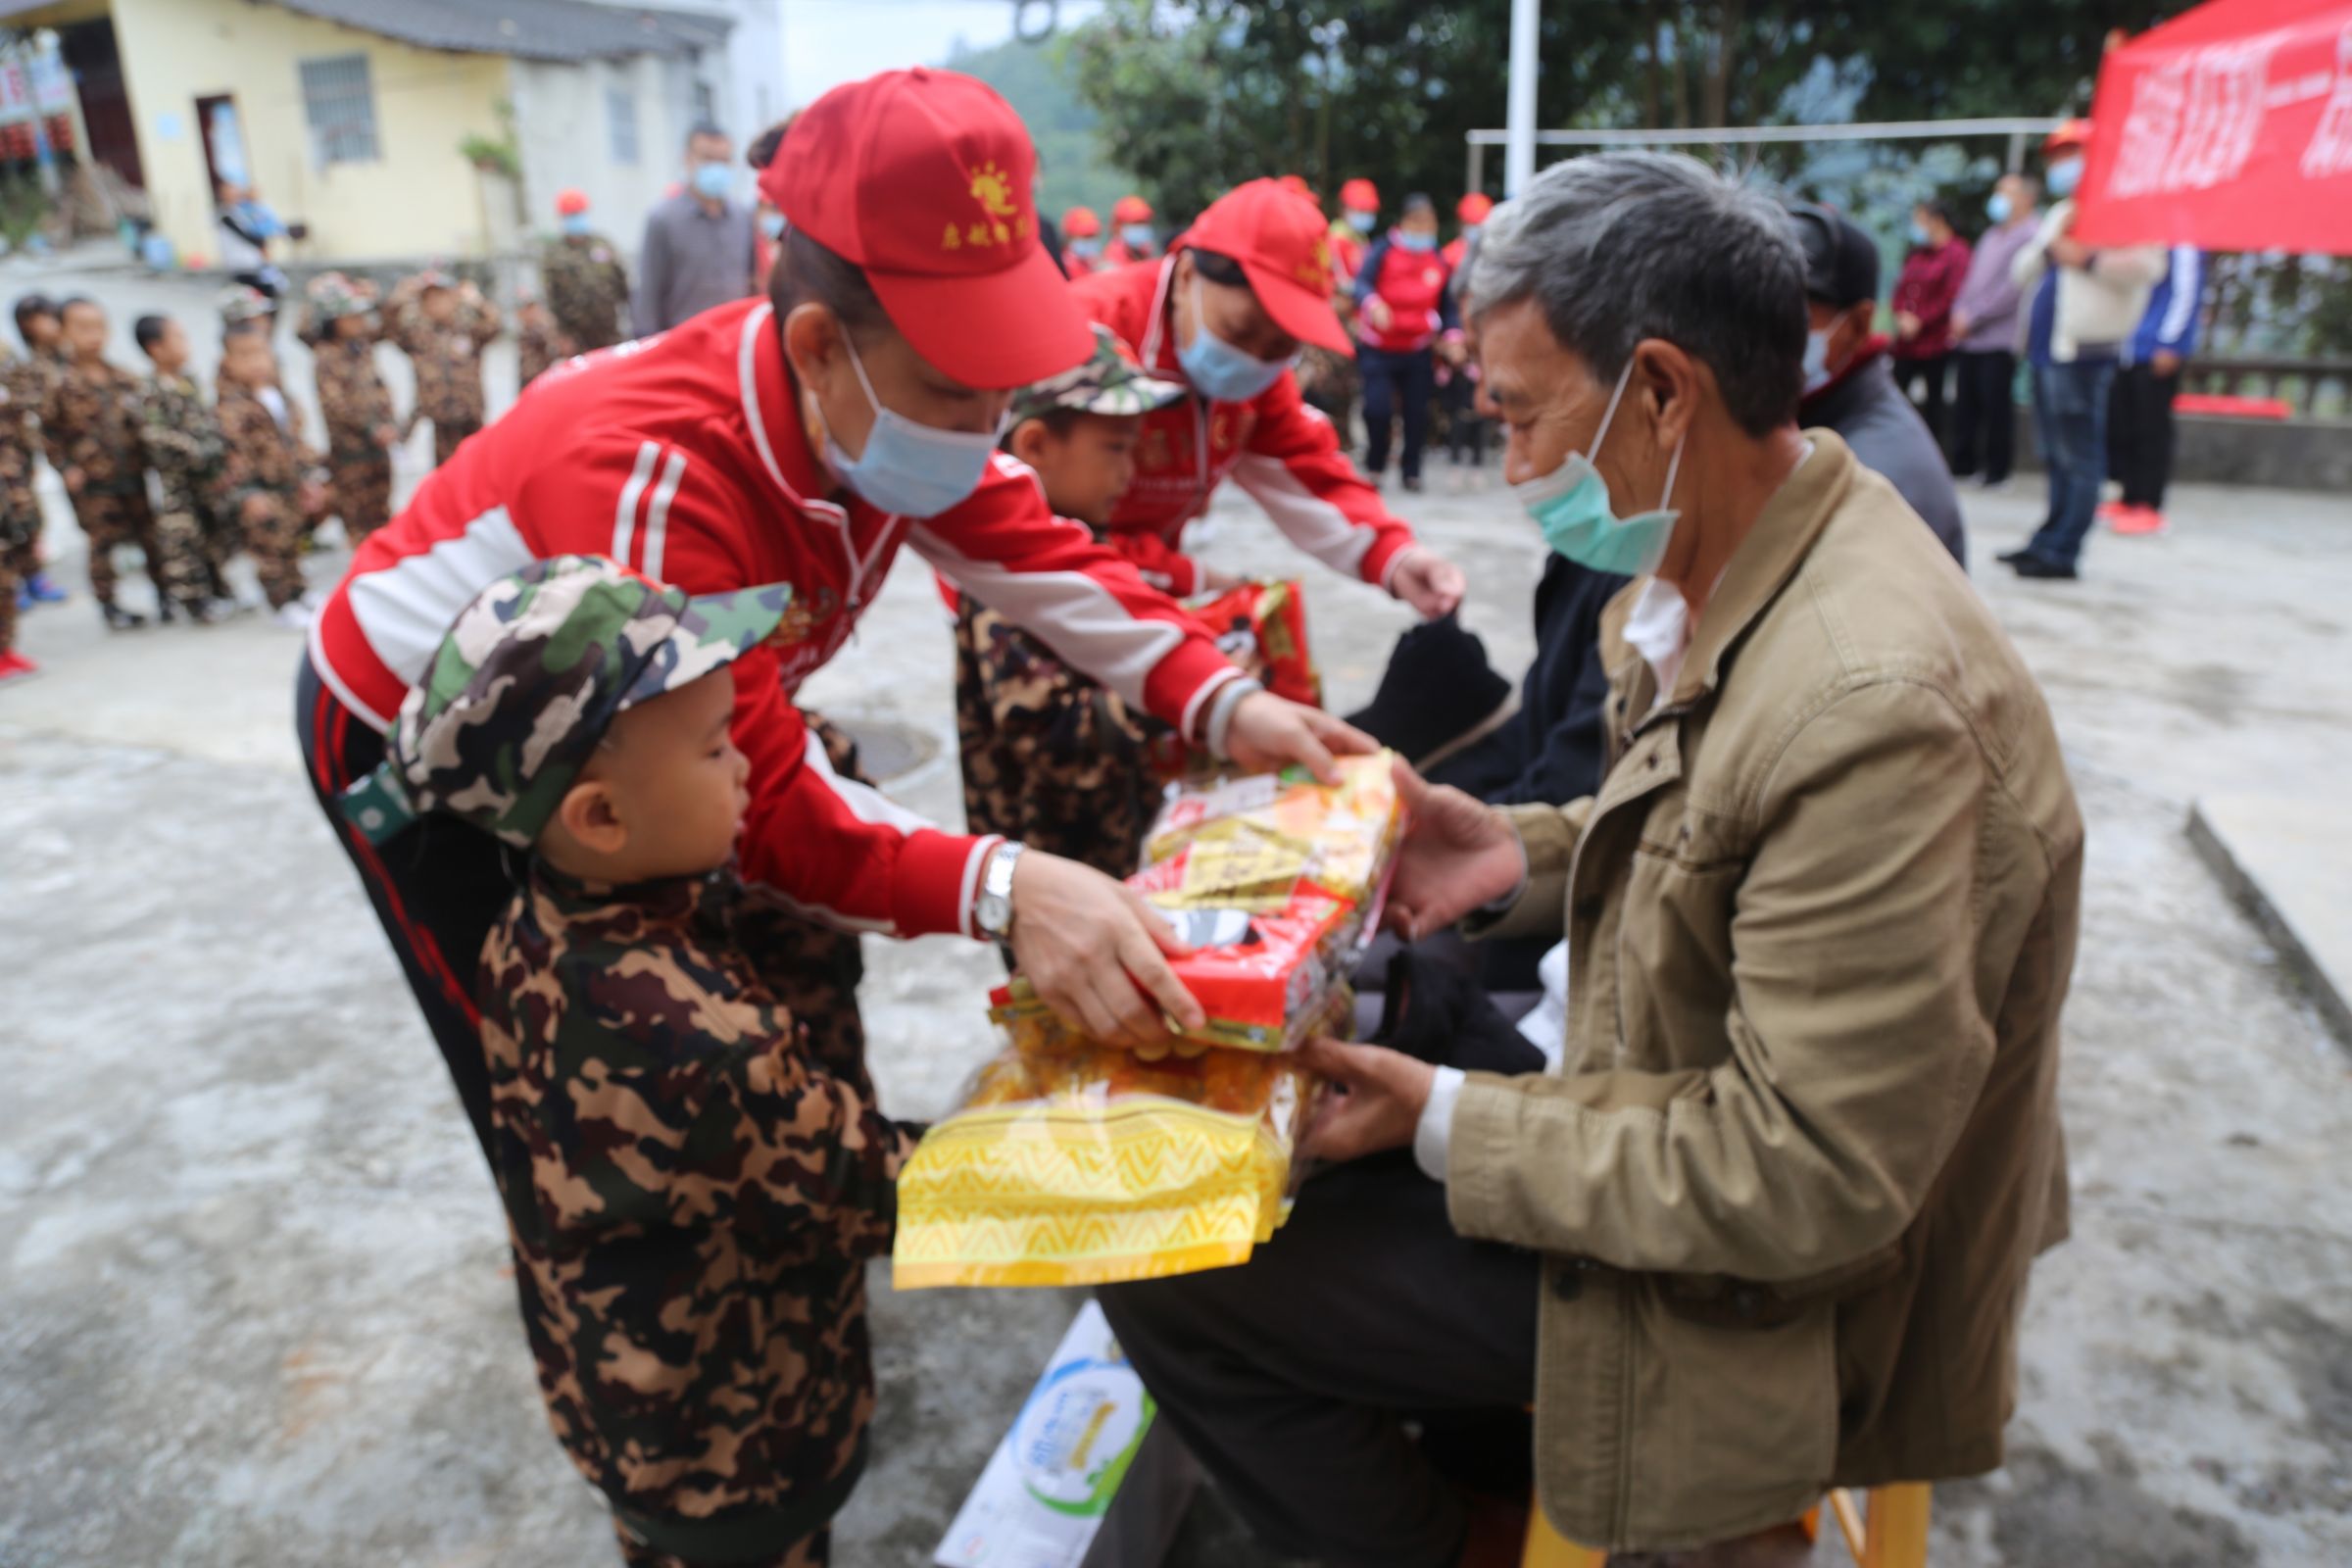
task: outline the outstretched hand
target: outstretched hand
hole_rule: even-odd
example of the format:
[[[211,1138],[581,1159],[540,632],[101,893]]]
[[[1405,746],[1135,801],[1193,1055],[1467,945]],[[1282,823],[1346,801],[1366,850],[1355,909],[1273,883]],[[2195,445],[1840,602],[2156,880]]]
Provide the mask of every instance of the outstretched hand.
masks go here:
[[[1460,567],[1426,547],[1414,546],[1397,561],[1389,585],[1394,596],[1408,605],[1425,619],[1437,619],[1458,609],[1466,589],[1466,579]]]
[[[1302,1065],[1328,1079],[1335,1091],[1324,1098],[1302,1141],[1302,1153],[1315,1158],[1341,1162],[1411,1144],[1435,1080],[1435,1070],[1428,1062],[1387,1048],[1317,1037],[1303,1043],[1298,1054]]]
[[[1387,906],[1386,924],[1412,941],[1453,924],[1467,914],[1510,894],[1527,875],[1526,858],[1515,829],[1503,814],[1451,786],[1431,786],[1400,760],[1396,768],[1396,787],[1409,815]]]
[[[1247,769],[1271,769],[1293,764],[1303,765],[1320,783],[1333,784],[1340,781],[1334,756],[1369,754],[1379,749],[1374,739],[1329,713],[1259,690],[1240,700],[1226,731],[1225,750],[1231,760]]]

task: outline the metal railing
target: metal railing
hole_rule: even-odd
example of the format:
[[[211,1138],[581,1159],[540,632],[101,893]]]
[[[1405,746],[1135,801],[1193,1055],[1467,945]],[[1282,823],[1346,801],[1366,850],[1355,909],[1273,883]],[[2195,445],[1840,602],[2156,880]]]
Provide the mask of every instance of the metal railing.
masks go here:
[[[2277,398],[2286,403],[2299,418],[2352,418],[2352,360],[2335,360],[2196,357],[2189,362],[2182,373],[2181,390],[2200,393]]]

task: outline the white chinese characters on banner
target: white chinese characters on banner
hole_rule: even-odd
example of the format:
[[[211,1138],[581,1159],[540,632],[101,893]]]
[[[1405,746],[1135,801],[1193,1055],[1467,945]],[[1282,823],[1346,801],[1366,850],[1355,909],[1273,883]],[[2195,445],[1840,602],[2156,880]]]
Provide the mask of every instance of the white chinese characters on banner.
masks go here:
[[[2199,49],[2137,78],[2124,128],[2120,152],[2104,193],[2115,200],[2184,189],[2208,190],[2240,174],[2259,140],[2269,102],[2268,74],[2271,57],[2288,34],[2276,33]]]
[[[2352,23],[2340,30],[2336,42],[2334,74],[2330,94],[2299,166],[2306,178],[2318,179],[2352,172]]]

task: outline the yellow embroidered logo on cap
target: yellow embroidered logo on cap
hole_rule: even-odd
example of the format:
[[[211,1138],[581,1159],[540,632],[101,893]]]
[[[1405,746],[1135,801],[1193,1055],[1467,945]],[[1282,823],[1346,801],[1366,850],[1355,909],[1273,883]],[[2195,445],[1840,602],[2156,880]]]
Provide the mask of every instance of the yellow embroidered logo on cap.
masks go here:
[[[969,193],[987,217],[960,226],[951,221],[946,225],[941,243],[944,250],[1009,244],[1029,238],[1033,230],[1032,220],[1019,209],[1010,177],[992,159],[970,174]]]

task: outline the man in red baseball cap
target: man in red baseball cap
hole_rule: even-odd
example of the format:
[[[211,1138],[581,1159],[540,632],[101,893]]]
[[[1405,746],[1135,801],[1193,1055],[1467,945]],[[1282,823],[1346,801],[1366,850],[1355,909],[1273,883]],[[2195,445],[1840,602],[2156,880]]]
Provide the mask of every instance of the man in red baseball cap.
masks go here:
[[[774,638],[735,665],[734,742],[752,762],[741,868],[781,906],[838,932],[952,933],[1009,944],[1026,974],[1062,1014],[1102,1039],[1141,1044],[1201,1014],[1163,961],[1176,939],[1135,896],[1102,873],[1016,845],[937,829],[837,769],[791,698],[847,641],[904,545],[1140,708],[1248,767],[1298,762],[1329,776],[1332,750],[1369,751],[1370,741],[1333,717],[1268,695],[1219,655],[1207,631],[1078,525],[1054,518],[1028,471],[994,451],[1013,389],[1079,364],[1095,346],[1086,315],[1039,243],[1030,140],[1010,106],[970,76],[922,69],[888,73],[833,91],[801,114],[760,183],[788,220],[766,297],[710,309],[671,331],[561,367],[421,484],[401,515],[369,538],[313,624],[297,710],[305,756],[324,808],[381,759],[384,732],[453,618],[486,584],[536,560],[600,554],[695,595],[785,581],[794,604]],[[486,1146],[489,1092],[470,987],[483,936],[512,892],[496,841],[458,825],[419,825],[378,853],[352,832],[343,838]],[[846,984],[856,954],[809,941],[791,959],[832,1003],[801,1009],[818,1041],[854,1056],[862,1041]]]
[[[1378,226],[1380,199],[1376,185],[1369,178],[1355,177],[1343,182],[1340,192],[1341,216],[1331,226],[1334,261],[1341,274],[1341,287],[1350,289],[1359,271],[1370,236]]]
[[[1102,257],[1102,222],[1093,209],[1083,206],[1072,206],[1062,214],[1061,228],[1064,241],[1062,262],[1065,274],[1072,279],[1081,278],[1096,270]]]
[[[1432,618],[1452,612],[1463,593],[1462,573],[1414,537],[1345,456],[1329,421],[1303,404],[1290,364],[1305,345],[1351,356],[1353,347],[1332,304],[1335,274],[1318,209],[1273,178],[1243,183],[1210,205],[1158,262],[1106,270],[1072,286],[1085,311],[1128,342],[1151,374],[1184,382],[1196,395],[1147,416],[1137,445],[1137,474],[1109,522],[1112,543],[1153,580],[1182,596],[1214,585],[1181,549],[1183,531],[1229,475],[1242,484],[1294,543],[1326,564],[1382,588]]]
[[[1153,259],[1159,254],[1158,237],[1153,225],[1154,210],[1142,196],[1132,193],[1118,199],[1112,207],[1111,218],[1116,233],[1103,252],[1102,263],[1105,268],[1124,266],[1133,262]]]

